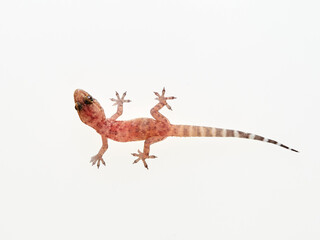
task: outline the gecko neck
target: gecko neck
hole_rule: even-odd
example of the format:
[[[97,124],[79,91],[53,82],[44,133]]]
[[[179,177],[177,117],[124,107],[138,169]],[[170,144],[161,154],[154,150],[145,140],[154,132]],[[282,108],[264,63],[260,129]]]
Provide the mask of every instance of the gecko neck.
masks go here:
[[[93,128],[100,134],[104,134],[106,130],[108,127],[108,122],[106,118],[104,117],[105,118],[96,119],[90,122],[90,124],[86,124]]]
[[[104,118],[104,119],[100,120],[102,121],[97,122],[96,126],[92,128],[94,128],[100,135],[108,136],[109,135],[109,131],[111,126],[113,122],[114,122],[116,121],[112,120]]]

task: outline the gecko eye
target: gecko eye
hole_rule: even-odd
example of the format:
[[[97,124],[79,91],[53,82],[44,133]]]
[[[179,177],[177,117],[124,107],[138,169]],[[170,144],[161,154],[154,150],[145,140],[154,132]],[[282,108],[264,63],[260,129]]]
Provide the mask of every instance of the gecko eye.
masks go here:
[[[82,109],[82,103],[81,105],[78,101],[75,106],[75,108],[78,112],[79,111]]]
[[[93,99],[91,95],[89,95],[84,99],[84,103],[87,104],[92,104],[93,103]]]

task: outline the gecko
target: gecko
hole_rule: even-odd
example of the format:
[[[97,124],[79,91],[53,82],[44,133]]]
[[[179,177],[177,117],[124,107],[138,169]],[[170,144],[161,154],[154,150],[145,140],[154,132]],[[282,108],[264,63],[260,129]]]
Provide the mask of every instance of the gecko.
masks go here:
[[[102,146],[97,154],[91,158],[91,163],[99,168],[101,163],[105,165],[103,157],[108,148],[108,138],[119,142],[144,141],[143,151],[138,150],[138,153],[132,153],[133,156],[138,157],[134,160],[134,164],[142,161],[144,167],[148,169],[148,165],[145,159],[155,159],[156,155],[150,155],[150,145],[163,140],[169,137],[232,137],[243,138],[261,141],[277,145],[286,149],[296,152],[298,151],[271,139],[266,138],[258,135],[241,131],[229,129],[188,125],[177,125],[171,124],[167,118],[158,111],[166,106],[170,110],[172,110],[171,106],[166,101],[176,99],[176,97],[165,97],[165,88],[163,88],[161,95],[155,91],[156,98],[159,102],[151,109],[150,113],[153,118],[140,118],[124,121],[116,120],[123,114],[123,104],[132,101],[125,99],[126,91],[121,97],[117,91],[116,98],[110,98],[115,103],[112,105],[117,106],[117,111],[110,118],[106,118],[104,111],[98,101],[85,91],[80,89],[75,89],[74,96],[75,108],[82,122],[95,129],[97,133],[101,135],[102,142]]]

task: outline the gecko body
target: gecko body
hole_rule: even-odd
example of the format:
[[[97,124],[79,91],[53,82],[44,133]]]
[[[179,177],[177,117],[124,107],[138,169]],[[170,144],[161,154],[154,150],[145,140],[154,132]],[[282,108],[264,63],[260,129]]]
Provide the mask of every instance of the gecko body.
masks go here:
[[[124,93],[120,99],[120,95],[116,92],[117,99],[111,98],[117,106],[117,112],[109,118],[106,118],[104,111],[99,102],[84,90],[78,89],[74,92],[75,107],[82,122],[96,130],[101,135],[102,141],[102,146],[97,155],[91,157],[91,163],[99,168],[100,162],[105,165],[105,162],[102,157],[108,148],[108,138],[119,142],[144,141],[143,153],[139,149],[137,153],[132,153],[137,159],[132,163],[136,163],[141,160],[146,168],[149,169],[145,159],[152,159],[157,157],[153,155],[149,155],[150,151],[150,145],[163,140],[168,137],[234,137],[251,139],[271,143],[295,152],[299,152],[273,140],[257,135],[236,130],[219,128],[185,125],[174,125],[170,123],[168,119],[158,111],[165,106],[170,110],[172,110],[166,101],[175,99],[175,97],[165,97],[165,89],[162,90],[162,94],[155,92],[156,98],[159,102],[152,108],[150,112],[153,118],[140,118],[124,121],[117,121],[118,117],[122,115],[123,111],[123,104],[131,101],[125,99],[126,93]]]

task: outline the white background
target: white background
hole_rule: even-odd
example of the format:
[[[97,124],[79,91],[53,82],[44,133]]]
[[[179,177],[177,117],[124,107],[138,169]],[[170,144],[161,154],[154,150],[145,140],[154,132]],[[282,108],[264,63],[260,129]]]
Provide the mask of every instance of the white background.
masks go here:
[[[292,1],[288,0],[252,1],[248,0],[182,1],[173,0],[103,1],[5,1],[0,2],[0,88],[1,92],[0,159],[0,239],[291,239],[320,239],[320,194],[319,120],[320,10],[319,1]],[[100,101],[107,115],[111,116],[116,111],[110,100],[116,90],[120,92],[128,91],[127,97],[133,101],[126,105],[122,119],[149,117],[149,111],[155,103],[153,91],[160,91],[165,85],[168,95],[178,97],[171,104],[173,111],[161,110],[173,123],[223,127],[251,132],[274,139],[299,150],[298,154],[270,144],[241,139],[203,138],[170,138],[151,146],[151,154],[157,155],[158,159],[149,161],[149,172],[141,163],[132,166],[133,157],[129,154],[143,148],[143,142],[125,143],[109,142],[109,149],[104,157],[108,166],[97,169],[89,164],[90,157],[96,154],[101,145],[100,137],[95,131],[82,123],[74,109],[73,92],[76,88],[83,88]]]

